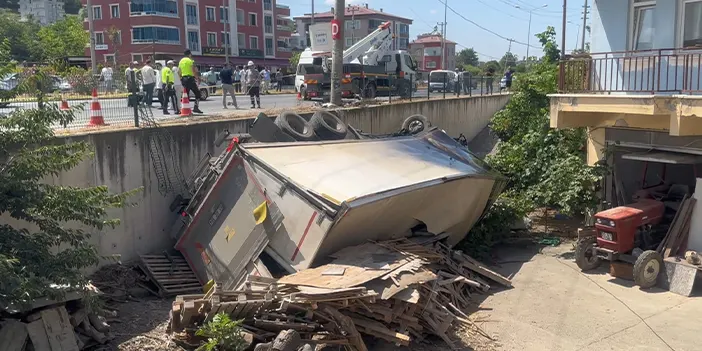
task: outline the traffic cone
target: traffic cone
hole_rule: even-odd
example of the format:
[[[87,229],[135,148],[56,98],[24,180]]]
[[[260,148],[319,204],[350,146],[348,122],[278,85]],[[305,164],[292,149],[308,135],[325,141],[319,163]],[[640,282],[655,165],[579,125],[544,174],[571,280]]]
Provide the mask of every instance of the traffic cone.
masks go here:
[[[190,105],[190,102],[187,89],[184,89],[184,91],[181,103],[181,112],[180,116],[183,117],[189,117],[193,115],[192,109]]]
[[[66,99],[62,95],[62,98],[60,108],[61,111],[69,111],[70,109],[70,108]]]
[[[104,119],[102,112],[100,103],[98,99],[97,89],[95,87],[92,92],[92,101],[90,111],[90,119],[88,125],[91,126],[102,126],[106,125]]]

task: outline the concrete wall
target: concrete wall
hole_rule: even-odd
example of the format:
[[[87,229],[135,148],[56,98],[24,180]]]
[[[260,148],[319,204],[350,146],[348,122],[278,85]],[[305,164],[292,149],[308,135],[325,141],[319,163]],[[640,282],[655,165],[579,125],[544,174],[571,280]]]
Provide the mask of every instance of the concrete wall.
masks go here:
[[[92,241],[98,248],[101,255],[121,255],[122,260],[136,259],[138,254],[157,252],[172,247],[173,243],[169,232],[178,215],[168,211],[175,194],[161,194],[149,151],[149,133],[153,133],[153,129],[134,129],[91,134],[64,138],[66,142],[84,141],[93,145],[96,157],[49,181],[54,184],[70,185],[83,187],[105,185],[113,192],[121,192],[143,187],[143,191],[132,198],[137,206],[111,211],[111,217],[122,219],[122,224],[115,229],[107,229],[102,233],[94,233]],[[366,132],[382,134],[396,132],[405,118],[413,114],[424,114],[436,125],[446,130],[453,137],[463,133],[469,140],[485,127],[493,114],[504,106],[509,98],[508,94],[492,96],[412,102],[374,107],[346,109],[340,112],[347,122]],[[173,152],[186,178],[198,164],[207,151],[217,156],[226,145],[216,150],[212,142],[219,133],[226,129],[234,133],[247,131],[250,119],[204,122],[195,124],[171,126],[160,129],[169,132],[176,144]],[[18,225],[4,216],[2,222]]]

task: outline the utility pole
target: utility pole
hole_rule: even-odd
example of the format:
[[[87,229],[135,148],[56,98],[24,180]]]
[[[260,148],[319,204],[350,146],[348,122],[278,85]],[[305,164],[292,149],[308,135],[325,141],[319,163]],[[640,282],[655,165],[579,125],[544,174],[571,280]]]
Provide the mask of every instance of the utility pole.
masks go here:
[[[509,41],[508,52],[510,52],[511,54],[511,49],[512,43],[514,40],[510,38],[510,39],[507,40]],[[528,53],[527,56],[528,58]]]
[[[97,68],[95,48],[95,40],[94,21],[94,17],[92,5],[92,0],[87,0],[87,4],[86,4],[88,15],[89,30],[90,42],[90,48],[91,64],[92,74],[95,75],[97,74]]]
[[[445,40],[446,36],[447,18],[447,4],[448,0],[444,0],[445,9],[443,25],[442,26],[442,60],[442,69],[446,70],[446,44]]]
[[[441,27],[441,31],[438,33],[440,34],[442,38],[441,49],[441,65],[442,65],[441,69],[445,69],[444,65],[443,67],[444,55],[444,47],[445,43],[443,37],[444,39],[444,29],[445,23],[443,22],[437,22],[437,25]],[[435,26],[435,30],[436,32],[436,28]]]
[[[225,63],[227,63],[229,59],[230,33],[229,35],[228,26],[229,23],[229,29],[231,29],[229,8],[227,2],[227,0],[223,0],[223,6],[224,10],[223,11],[227,13],[227,18],[223,25],[224,25],[223,32],[224,30],[224,36],[223,34],[224,39],[225,59]],[[264,26],[265,28],[265,24],[264,22]],[[265,47],[265,42],[264,45]]]
[[[315,19],[314,2],[315,0],[311,0],[311,24],[313,24],[315,23]]]
[[[338,35],[334,36],[334,27],[332,24],[332,36],[335,37],[332,53],[332,70],[331,79],[332,83],[331,88],[331,103],[335,105],[340,106],[342,102],[341,95],[340,83],[343,67],[344,34],[345,14],[345,0],[335,0],[334,15],[334,19],[337,24]]]
[[[582,35],[581,42],[581,51],[584,51],[585,47],[586,29],[587,24],[588,8],[588,0],[584,0],[583,13]]]

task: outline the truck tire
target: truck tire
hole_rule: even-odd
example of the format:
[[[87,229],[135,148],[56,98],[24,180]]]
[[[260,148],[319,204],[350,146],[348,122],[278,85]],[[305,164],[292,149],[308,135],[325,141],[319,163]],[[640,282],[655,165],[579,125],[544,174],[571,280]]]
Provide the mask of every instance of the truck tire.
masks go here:
[[[427,117],[417,114],[411,116],[407,118],[403,121],[401,129],[409,132],[409,133],[414,135],[427,130],[432,126]]]
[[[307,101],[311,100],[310,99],[307,94],[306,88],[303,84],[301,87],[300,85],[300,92],[303,99],[303,100]]]
[[[398,83],[397,92],[398,90],[398,95],[402,98],[409,98],[412,94],[411,90],[410,83],[403,80]]]
[[[310,123],[315,132],[322,140],[336,140],[345,138],[348,130],[347,127],[343,121],[335,115],[327,111],[317,111],[311,116]]]
[[[315,139],[314,131],[309,122],[294,112],[286,111],[288,112],[282,112],[275,120],[275,124],[284,132],[299,141],[309,141]]]
[[[586,271],[591,270],[596,268],[601,264],[601,260],[598,256],[593,254],[592,249],[596,242],[596,237],[593,236],[580,239],[576,244],[575,255],[575,260],[577,265],[582,271]]]
[[[364,98],[370,99],[374,99],[377,95],[377,88],[375,84],[376,83],[369,83],[364,89],[363,94],[364,92]]]
[[[660,272],[664,267],[662,257],[656,250],[647,250],[640,255],[635,262],[633,269],[633,274],[635,283],[644,289],[650,288],[656,285],[658,276]]]

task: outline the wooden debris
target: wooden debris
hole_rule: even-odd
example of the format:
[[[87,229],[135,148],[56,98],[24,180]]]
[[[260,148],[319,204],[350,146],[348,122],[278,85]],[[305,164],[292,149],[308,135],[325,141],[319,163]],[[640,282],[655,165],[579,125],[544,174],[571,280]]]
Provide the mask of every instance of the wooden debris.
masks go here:
[[[140,255],[140,268],[158,288],[158,295],[162,297],[168,297],[180,294],[194,293],[202,291],[202,286],[199,280],[185,259],[179,254],[166,254],[157,255]]]
[[[677,255],[679,250],[687,245],[693,209],[696,203],[696,199],[686,195],[683,199],[678,209],[666,235],[663,240],[658,246],[657,251],[662,255],[664,259],[673,256]]]
[[[25,324],[14,320],[8,320],[0,325],[0,350],[7,351],[20,351],[24,350],[27,340],[28,332]]]

